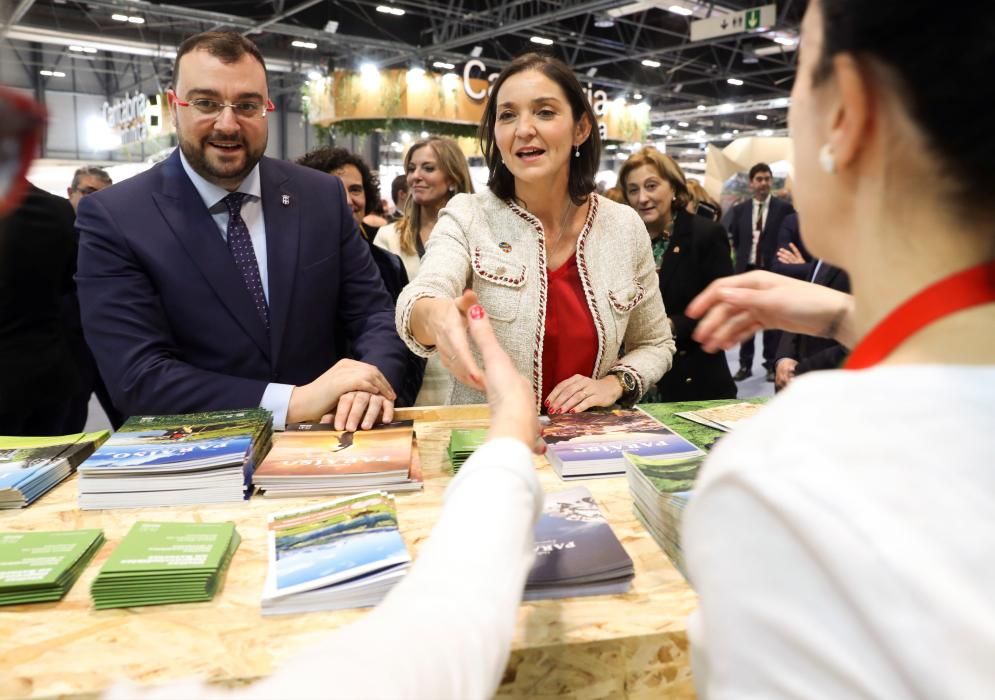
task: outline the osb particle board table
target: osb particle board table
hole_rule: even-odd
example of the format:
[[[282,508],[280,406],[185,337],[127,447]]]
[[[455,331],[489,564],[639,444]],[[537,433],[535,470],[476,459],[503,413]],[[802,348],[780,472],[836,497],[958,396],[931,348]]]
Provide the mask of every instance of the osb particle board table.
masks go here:
[[[126,676],[140,683],[158,684],[193,675],[226,685],[238,685],[269,674],[274,666],[314,639],[365,614],[358,610],[266,617],[260,614],[260,597],[267,566],[265,526],[267,513],[328,499],[264,499],[258,496],[240,504],[92,511],[78,511],[75,476],[25,510],[0,512],[0,531],[103,528],[107,541],[62,602],[0,608],[0,698],[93,697],[116,680]],[[694,696],[685,630],[687,616],[697,604],[694,594],[633,515],[626,479],[621,477],[580,481],[590,489],[635,564],[636,574],[631,593],[521,604],[512,655],[497,697],[648,698],[689,698]],[[89,588],[100,567],[136,520],[201,522],[234,521],[242,538],[222,591],[209,603],[94,611],[90,605]],[[423,493],[397,495],[400,529],[414,558],[436,519],[449,476],[444,455],[451,428],[487,426],[486,406],[402,409],[399,418],[414,419],[425,480]],[[536,461],[540,480],[547,492],[568,488],[542,459]]]

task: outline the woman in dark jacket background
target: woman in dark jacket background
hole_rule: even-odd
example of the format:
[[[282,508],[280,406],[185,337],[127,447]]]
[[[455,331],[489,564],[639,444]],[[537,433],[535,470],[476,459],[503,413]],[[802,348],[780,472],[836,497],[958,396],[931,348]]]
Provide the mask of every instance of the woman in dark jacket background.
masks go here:
[[[733,273],[728,237],[722,226],[702,216],[690,215],[686,209],[690,197],[684,174],[671,158],[653,148],[643,148],[628,159],[620,170],[618,183],[628,203],[639,213],[652,240],[660,288],[677,347],[672,368],[644,398],[643,402],[707,400],[736,397],[736,388],[723,353],[708,354],[690,337],[697,322],[684,314],[687,304],[713,280]]]

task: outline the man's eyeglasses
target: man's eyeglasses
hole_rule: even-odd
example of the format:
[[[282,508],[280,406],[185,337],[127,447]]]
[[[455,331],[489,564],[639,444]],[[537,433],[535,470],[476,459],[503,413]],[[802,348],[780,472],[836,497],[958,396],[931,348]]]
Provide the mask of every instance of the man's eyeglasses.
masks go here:
[[[200,115],[217,118],[226,107],[231,107],[233,112],[236,117],[245,119],[262,118],[269,112],[275,111],[276,107],[269,99],[265,103],[253,101],[237,102],[232,103],[203,98],[199,98],[187,101],[180,100],[172,89],[167,92],[172,100],[177,106],[194,108]]]

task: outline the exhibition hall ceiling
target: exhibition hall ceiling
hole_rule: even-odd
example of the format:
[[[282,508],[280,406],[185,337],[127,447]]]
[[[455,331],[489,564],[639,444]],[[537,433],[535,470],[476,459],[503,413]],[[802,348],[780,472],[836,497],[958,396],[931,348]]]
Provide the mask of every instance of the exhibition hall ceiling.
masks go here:
[[[615,98],[648,102],[654,125],[679,120],[710,124],[709,131],[783,129],[796,60],[798,28],[805,3],[801,0],[782,0],[763,14],[774,21],[758,27],[751,12],[754,31],[691,40],[691,22],[714,19],[713,27],[735,27],[745,10],[759,9],[765,2],[730,0],[718,3],[683,0],[586,0],[567,2],[512,0],[502,3],[468,0],[261,0],[147,2],[143,0],[11,0],[13,22],[8,22],[11,38],[44,41],[46,36],[61,34],[158,47],[168,53],[186,34],[209,29],[234,29],[252,36],[268,59],[279,60],[301,76],[369,63],[382,67],[422,67],[428,70],[462,72],[471,60],[471,71],[483,78],[523,52],[537,50],[554,54],[572,66],[583,81]],[[161,82],[170,81],[170,61],[150,59]]]

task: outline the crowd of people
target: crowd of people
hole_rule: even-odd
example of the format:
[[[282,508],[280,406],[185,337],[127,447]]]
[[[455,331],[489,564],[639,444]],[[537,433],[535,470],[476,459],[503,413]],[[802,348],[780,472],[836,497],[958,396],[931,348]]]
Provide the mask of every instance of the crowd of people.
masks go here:
[[[696,685],[703,697],[987,697],[995,683],[990,659],[995,650],[992,469],[995,367],[995,157],[984,110],[995,87],[973,80],[972,68],[995,60],[988,32],[995,8],[975,6],[972,21],[930,11],[926,3],[813,0],[806,11],[790,116],[796,159],[794,207],[770,195],[770,169],[758,163],[749,173],[753,197],[725,215],[687,180],[673,161],[652,149],[639,150],[621,169],[616,201],[594,194],[600,143],[589,105],[571,70],[552,58],[529,54],[512,61],[495,80],[479,132],[490,176],[485,191],[475,192],[443,140],[420,141],[405,157],[407,196],[401,219],[373,234],[364,222],[370,171],[345,157],[308,168],[265,158],[266,73],[263,60],[249,40],[226,32],[196,35],[179,47],[171,107],[180,149],[151,171],[81,198],[75,226],[80,235],[76,279],[84,334],[116,408],[127,414],[263,406],[280,422],[324,419],[352,429],[390,419],[411,356],[434,358],[447,376],[446,401],[491,403],[490,439],[451,483],[443,513],[411,573],[376,611],[256,686],[228,693],[184,685],[183,694],[255,697],[286,693],[314,696],[487,697],[493,693],[506,662],[541,493],[530,460],[538,444],[537,409],[555,413],[634,402],[653,390],[661,401],[735,395],[735,383],[718,352],[742,344],[740,374],[752,372],[752,339],[759,330],[787,332],[764,337],[764,367],[784,393],[711,452],[685,519],[682,546],[700,604],[689,625]],[[409,281],[393,299],[369,242],[394,250]],[[0,225],[5,280],[17,250],[17,211]],[[40,283],[38,304],[64,294],[62,273]],[[950,96],[963,108],[958,129],[947,127]],[[920,435],[942,436],[942,462]],[[61,243],[59,268],[73,264],[72,250]],[[848,371],[802,373],[839,364]]]

